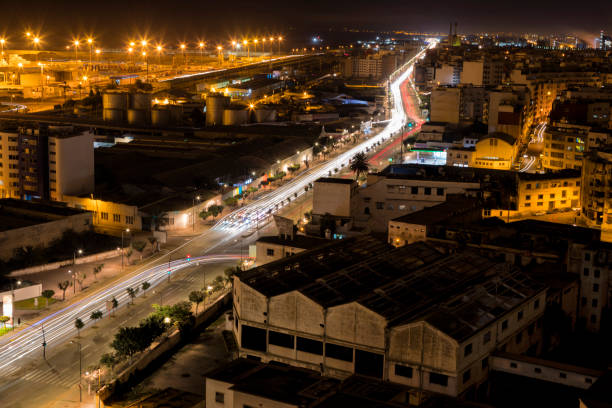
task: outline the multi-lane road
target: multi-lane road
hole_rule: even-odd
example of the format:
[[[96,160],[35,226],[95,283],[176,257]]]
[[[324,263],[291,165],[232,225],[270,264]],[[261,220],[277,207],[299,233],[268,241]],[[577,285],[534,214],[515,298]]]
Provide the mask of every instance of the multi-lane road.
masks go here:
[[[225,263],[241,258],[236,252],[236,242],[242,239],[244,234],[298,197],[306,193],[306,187],[312,184],[316,179],[333,174],[339,169],[348,166],[351,159],[358,152],[372,151],[390,139],[401,134],[408,117],[412,120],[419,120],[414,116],[414,106],[404,106],[411,99],[402,94],[402,87],[408,87],[414,61],[426,50],[422,50],[400,72],[395,74],[390,88],[393,98],[392,116],[383,130],[352,148],[325,162],[313,167],[287,183],[250,204],[235,211],[221,219],[214,227],[200,235],[185,242],[170,253],[146,263],[123,279],[112,283],[11,335],[0,337],[0,390],[6,389],[10,385],[1,383],[2,375],[22,369],[22,362],[30,363],[35,354],[42,357],[43,330],[47,347],[57,347],[68,342],[75,335],[74,320],[79,317],[86,325],[91,325],[90,316],[92,311],[100,310],[108,314],[107,303],[114,297],[122,308],[128,304],[130,299],[125,289],[140,287],[143,282],[148,281],[153,288],[179,271],[196,263],[205,264]],[[189,261],[185,257],[185,252],[193,255]]]

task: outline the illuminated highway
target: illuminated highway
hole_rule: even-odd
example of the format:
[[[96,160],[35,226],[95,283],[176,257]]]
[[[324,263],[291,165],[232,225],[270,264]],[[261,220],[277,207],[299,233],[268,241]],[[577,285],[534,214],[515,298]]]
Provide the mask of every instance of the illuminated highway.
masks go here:
[[[67,342],[75,335],[74,319],[79,318],[85,323],[85,327],[91,325],[90,316],[92,311],[101,310],[108,316],[107,304],[114,296],[119,303],[119,307],[123,307],[129,303],[129,297],[125,289],[140,287],[145,280],[151,284],[151,289],[168,278],[169,265],[172,274],[195,263],[206,264],[221,263],[240,259],[240,255],[226,254],[239,239],[246,241],[241,235],[253,230],[257,223],[262,221],[296,198],[305,193],[305,188],[319,178],[334,174],[336,169],[349,165],[349,161],[356,153],[376,149],[377,144],[387,141],[402,132],[407,119],[406,110],[410,113],[412,120],[420,121],[420,119],[412,116],[414,107],[403,106],[408,99],[403,96],[401,91],[412,72],[412,64],[426,50],[423,50],[404,66],[404,70],[393,75],[391,90],[394,102],[392,118],[381,132],[332,159],[309,170],[254,202],[235,211],[222,219],[211,229],[183,244],[169,253],[161,256],[143,265],[120,282],[112,283],[81,300],[77,301],[17,332],[0,338],[0,369],[4,377],[17,372],[24,366],[20,363],[30,362],[32,357],[36,358],[42,354],[43,332],[44,327],[44,338],[49,347],[56,347]],[[196,256],[189,261],[180,254],[187,249]],[[170,263],[166,259],[170,256],[181,258]],[[0,392],[9,386],[0,383]]]
[[[404,102],[408,99],[403,99],[401,89],[412,73],[413,63],[425,50],[423,50],[408,62],[408,66],[394,81],[391,85],[391,91],[395,102],[393,107],[392,118],[381,132],[349,150],[315,168],[311,169],[253,203],[226,216],[217,223],[213,229],[235,233],[247,230],[268,217],[293,200],[306,192],[305,188],[319,178],[335,174],[335,170],[349,165],[352,157],[359,152],[374,149],[377,144],[387,141],[391,137],[397,136],[402,132],[407,120],[407,116]],[[414,107],[407,107],[408,111],[413,112]]]

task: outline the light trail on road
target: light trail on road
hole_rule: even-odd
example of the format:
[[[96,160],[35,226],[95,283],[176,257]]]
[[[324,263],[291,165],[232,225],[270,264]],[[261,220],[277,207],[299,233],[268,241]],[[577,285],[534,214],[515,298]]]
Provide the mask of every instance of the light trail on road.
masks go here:
[[[546,122],[542,122],[536,126],[534,133],[534,137],[530,140],[528,145],[539,144],[543,143],[544,139],[543,134],[546,128]],[[531,171],[536,162],[537,162],[538,156],[534,155],[529,155],[523,163],[523,167],[519,169],[519,172],[527,172]]]
[[[37,321],[13,334],[0,337],[0,369],[4,375],[19,370],[19,361],[35,352],[42,353],[42,330],[44,326],[45,341],[49,344],[48,348],[57,346],[74,336],[76,329],[74,325],[76,318],[80,318],[86,327],[91,324],[90,318],[91,312],[101,309],[107,316],[106,305],[114,296],[122,308],[131,300],[125,289],[141,287],[143,282],[149,282],[153,288],[168,278],[168,266],[173,273],[192,265],[218,263],[241,259],[241,255],[228,254],[224,255],[209,254],[213,248],[219,254],[231,247],[233,240],[287,204],[305,193],[305,187],[309,186],[318,178],[334,174],[335,170],[347,166],[356,153],[374,149],[379,145],[402,132],[408,116],[406,110],[414,116],[414,106],[405,106],[408,99],[403,100],[401,89],[411,75],[414,63],[428,48],[424,48],[403,67],[403,72],[396,72],[391,87],[394,103],[392,117],[381,132],[334,158],[305,172],[289,182],[252,203],[224,217],[211,229],[191,239],[163,256],[168,256],[202,239],[209,241],[208,246],[203,248],[201,253],[209,253],[205,255],[192,258],[154,264],[161,261],[161,256],[143,265],[122,281],[110,284],[83,299],[77,301]],[[421,121],[418,117],[411,117],[414,121]]]
[[[412,73],[414,61],[427,49],[423,49],[407,63],[407,67],[391,85],[391,91],[395,102],[393,108],[392,117],[381,132],[323,164],[309,170],[258,200],[224,217],[214,226],[213,230],[232,232],[241,232],[247,230],[265,219],[293,200],[306,193],[305,188],[321,177],[331,176],[345,166],[350,165],[350,160],[358,153],[370,150],[402,132],[408,116],[406,110],[413,112],[413,106],[405,107],[404,103],[408,100],[403,100],[401,88]]]
[[[0,370],[5,370],[8,366],[22,358],[36,351],[42,352],[42,346],[43,340],[42,331],[44,327],[45,340],[49,346],[54,346],[59,344],[75,334],[76,329],[74,325],[76,319],[80,318],[86,326],[91,323],[90,316],[93,311],[101,310],[106,317],[110,312],[106,310],[106,304],[114,297],[118,302],[120,308],[126,305],[131,301],[126,289],[131,288],[141,288],[143,282],[149,282],[152,288],[171,277],[173,273],[190,266],[208,264],[219,263],[241,259],[241,255],[229,255],[210,255],[192,258],[191,260],[181,259],[158,265],[118,283],[110,285],[49,315],[14,334],[0,338]]]

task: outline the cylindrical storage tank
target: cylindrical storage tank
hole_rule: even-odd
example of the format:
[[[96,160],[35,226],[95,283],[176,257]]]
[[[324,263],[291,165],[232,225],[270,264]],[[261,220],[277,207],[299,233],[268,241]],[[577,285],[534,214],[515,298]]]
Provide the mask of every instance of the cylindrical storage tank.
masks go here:
[[[153,126],[157,126],[161,127],[169,125],[170,121],[170,110],[166,109],[153,109],[151,112],[151,122]]]
[[[215,125],[221,125],[223,121],[223,117],[225,108],[229,105],[230,98],[223,95],[218,94],[214,95],[207,96],[206,101],[206,125],[210,126]]]
[[[145,110],[135,109],[128,109],[127,112],[127,120],[129,124],[134,125],[143,125],[146,123],[147,113]]]
[[[276,110],[274,109],[255,109],[255,121],[258,123],[267,122],[271,122],[276,121]]]
[[[103,109],[118,109],[123,110],[127,109],[127,94],[123,93],[115,92],[103,93]]]
[[[151,104],[151,94],[147,93],[131,93],[130,96],[130,109],[146,110],[150,110],[152,105]]]
[[[248,119],[248,111],[245,109],[225,109],[223,113],[223,125],[226,126],[239,125],[247,123]]]
[[[175,123],[181,123],[183,119],[183,107],[180,105],[169,105],[170,117],[171,121]]]
[[[121,109],[110,109],[104,108],[103,111],[103,117],[104,121],[113,122],[120,122],[124,121],[124,113],[125,111]]]

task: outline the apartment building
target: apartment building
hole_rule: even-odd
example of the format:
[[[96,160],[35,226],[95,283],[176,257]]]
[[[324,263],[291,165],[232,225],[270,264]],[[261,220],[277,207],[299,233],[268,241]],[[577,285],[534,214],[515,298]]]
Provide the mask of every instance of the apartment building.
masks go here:
[[[239,346],[239,355],[316,370],[329,377],[344,378],[356,374],[393,382],[451,396],[460,396],[477,390],[488,378],[490,357],[497,350],[520,354],[529,351],[536,354],[541,346],[541,322],[546,300],[546,287],[525,275],[518,267],[486,259],[469,250],[460,250],[452,254],[445,254],[422,242],[393,249],[368,236],[343,240],[323,248],[304,252],[287,259],[239,273],[234,278],[233,331]]]
[[[70,126],[26,127],[8,124],[0,134],[0,197],[7,197],[27,199],[48,199],[61,202],[64,195],[75,194],[88,194],[93,192],[94,184],[93,135],[87,131],[79,131]]]
[[[586,329],[593,332],[598,332],[602,329],[602,324],[610,323],[612,309],[611,305],[612,291],[612,244],[603,242],[594,242],[582,250],[582,266],[580,276],[580,293],[579,316],[584,320],[582,320]]]
[[[459,124],[460,116],[460,105],[461,91],[459,88],[443,87],[438,87],[431,92],[431,101],[430,120],[433,122],[445,122],[451,124]]]
[[[602,229],[602,240],[612,241],[612,147],[608,146],[598,151],[591,151],[585,156],[584,165],[582,172],[582,189],[581,193],[582,203],[582,208],[581,212],[582,218],[589,226]]]
[[[581,169],[585,152],[601,147],[612,141],[609,130],[594,128],[588,125],[584,125],[569,123],[554,122],[544,130],[544,144],[542,164],[545,169],[556,170],[571,168],[576,169]]]
[[[549,212],[554,211],[575,209],[580,207],[581,175],[580,170],[567,169],[550,173],[540,174],[518,173],[518,192],[517,196],[518,204],[518,215],[523,216],[544,211]]]

